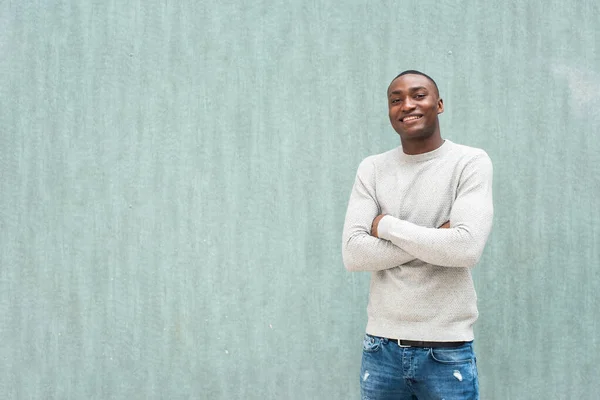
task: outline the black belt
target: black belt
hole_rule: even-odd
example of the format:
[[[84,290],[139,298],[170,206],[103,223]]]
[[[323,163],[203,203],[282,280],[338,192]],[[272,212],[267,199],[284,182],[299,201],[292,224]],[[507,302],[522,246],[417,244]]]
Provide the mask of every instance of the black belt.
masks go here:
[[[447,342],[436,342],[420,341],[416,341],[396,339],[392,339],[388,338],[389,341],[393,342],[397,342],[400,347],[411,347],[434,348],[445,348],[458,347],[464,345],[467,341]]]

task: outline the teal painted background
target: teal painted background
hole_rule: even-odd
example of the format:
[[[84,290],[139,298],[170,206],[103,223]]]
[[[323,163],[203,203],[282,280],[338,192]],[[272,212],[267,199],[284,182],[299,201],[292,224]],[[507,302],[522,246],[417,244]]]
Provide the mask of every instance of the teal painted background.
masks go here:
[[[394,1],[364,3],[359,1],[162,1],[132,2],[126,1],[0,1],[0,394],[6,399],[358,399],[358,376],[366,314],[369,274],[346,272],[341,261],[341,229],[356,168],[363,157],[395,147],[400,142],[387,121],[385,89],[399,71],[416,67],[437,79],[447,110],[441,117],[443,135],[456,142],[484,148],[495,163],[495,225],[481,263],[474,270],[481,316],[475,328],[482,399],[597,399],[600,386],[599,352],[600,212],[600,7],[597,1]]]

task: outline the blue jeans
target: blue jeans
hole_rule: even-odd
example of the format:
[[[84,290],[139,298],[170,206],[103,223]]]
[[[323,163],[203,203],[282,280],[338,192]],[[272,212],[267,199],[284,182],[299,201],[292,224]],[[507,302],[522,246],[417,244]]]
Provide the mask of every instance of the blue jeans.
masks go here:
[[[373,336],[366,334],[363,343],[363,353],[360,379],[362,400],[479,400],[478,379],[476,361],[471,341],[458,347],[440,348],[400,347],[397,342],[383,338]]]

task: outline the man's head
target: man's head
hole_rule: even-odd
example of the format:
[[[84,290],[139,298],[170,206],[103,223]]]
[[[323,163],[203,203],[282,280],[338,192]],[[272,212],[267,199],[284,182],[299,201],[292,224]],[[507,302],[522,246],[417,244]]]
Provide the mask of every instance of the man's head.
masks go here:
[[[437,85],[433,79],[424,73],[413,70],[409,70],[401,73],[391,82],[388,88],[388,105],[390,121],[395,131],[400,135],[403,145],[417,141],[437,140],[440,136],[438,114],[442,113],[444,109],[443,101],[439,96],[439,91]]]

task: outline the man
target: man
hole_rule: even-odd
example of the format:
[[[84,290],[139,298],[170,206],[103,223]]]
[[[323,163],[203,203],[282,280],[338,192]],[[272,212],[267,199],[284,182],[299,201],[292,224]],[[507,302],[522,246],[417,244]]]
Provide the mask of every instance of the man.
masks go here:
[[[438,116],[445,109],[435,81],[422,72],[410,70],[399,74],[391,83],[387,92],[390,123],[400,137],[402,146],[381,154],[367,157],[359,166],[349,202],[343,232],[343,261],[349,271],[372,271],[368,309],[368,322],[365,335],[360,379],[362,399],[378,400],[427,399],[479,399],[478,378],[473,345],[473,325],[478,315],[471,269],[479,260],[491,229],[493,214],[492,189],[492,164],[485,151],[453,143],[441,137]]]

